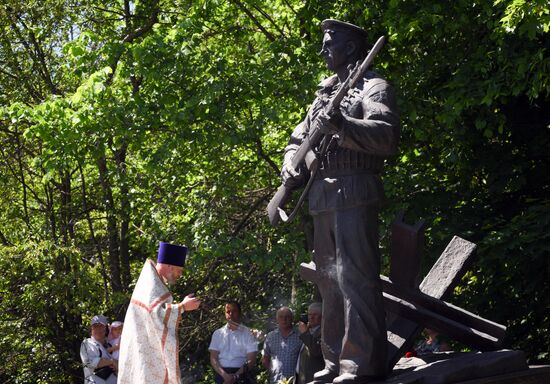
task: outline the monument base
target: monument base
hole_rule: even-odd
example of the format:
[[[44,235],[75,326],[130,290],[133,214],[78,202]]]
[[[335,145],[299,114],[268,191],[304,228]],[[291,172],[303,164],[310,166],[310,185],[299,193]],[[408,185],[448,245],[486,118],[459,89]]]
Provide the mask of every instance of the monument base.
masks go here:
[[[388,384],[445,384],[449,383],[466,384],[523,384],[550,383],[550,366],[528,366],[523,351],[502,350],[491,352],[445,352],[400,359],[389,377],[381,383]]]

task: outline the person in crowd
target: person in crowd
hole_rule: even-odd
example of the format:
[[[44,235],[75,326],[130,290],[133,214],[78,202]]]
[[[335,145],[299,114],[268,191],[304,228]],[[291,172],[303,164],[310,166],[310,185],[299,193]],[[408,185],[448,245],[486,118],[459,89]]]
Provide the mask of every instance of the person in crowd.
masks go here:
[[[117,384],[117,379],[116,375],[117,369],[117,363],[106,349],[106,333],[108,322],[106,318],[102,315],[96,315],[91,319],[90,333],[90,337],[83,340],[80,349],[80,354],[84,369],[84,384]]]
[[[224,308],[225,318],[227,322],[224,326],[216,330],[213,334],[209,348],[210,354],[210,361],[215,374],[215,382],[218,384],[228,384],[239,383],[252,384],[256,382],[252,369],[255,367],[258,348],[257,342],[253,334],[252,330],[241,324],[241,305],[236,301],[230,301],[225,304]]]
[[[307,323],[301,321],[298,323],[299,337],[303,344],[299,354],[295,384],[305,384],[312,381],[314,373],[320,371],[324,368],[324,361],[321,346],[321,335],[322,303],[315,302],[309,305],[307,313]]]
[[[198,309],[201,301],[192,294],[186,296],[181,303],[173,303],[173,298],[167,285],[173,285],[182,274],[188,247],[161,242],[159,248],[156,263],[151,260],[146,261],[134,289],[124,322],[119,353],[119,363],[118,384],[180,384],[181,379],[179,363],[178,329],[182,313]]]
[[[425,336],[424,340],[421,341],[415,345],[414,350],[415,354],[419,356],[431,353],[452,351],[452,349],[444,338],[436,331],[432,329],[426,328],[424,331]]]
[[[263,366],[269,371],[269,376],[270,384],[275,384],[284,379],[289,379],[295,376],[296,365],[302,342],[297,331],[293,326],[293,314],[290,308],[283,306],[276,312],[277,329],[268,333],[265,340],[262,361]]]
[[[108,351],[115,360],[119,360],[119,355],[120,341],[121,335],[123,328],[123,322],[119,321],[115,321],[110,324],[109,329],[108,338],[107,336]]]

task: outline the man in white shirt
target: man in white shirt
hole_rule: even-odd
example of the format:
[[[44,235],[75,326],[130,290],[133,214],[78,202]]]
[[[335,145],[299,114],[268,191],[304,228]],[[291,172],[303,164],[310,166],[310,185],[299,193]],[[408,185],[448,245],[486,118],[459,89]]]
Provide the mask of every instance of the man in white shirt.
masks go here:
[[[255,383],[253,376],[249,370],[255,366],[258,348],[257,343],[250,329],[240,324],[241,318],[241,308],[239,303],[235,301],[225,303],[225,316],[227,324],[213,333],[212,339],[209,347],[211,364],[215,372],[215,380],[217,384],[231,384],[239,382],[250,384]]]

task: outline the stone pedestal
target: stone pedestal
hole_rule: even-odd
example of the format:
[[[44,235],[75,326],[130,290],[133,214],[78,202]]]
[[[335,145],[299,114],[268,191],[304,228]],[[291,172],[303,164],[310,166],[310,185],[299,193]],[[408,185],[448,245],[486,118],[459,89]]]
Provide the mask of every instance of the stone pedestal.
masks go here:
[[[449,352],[437,353],[416,357],[399,359],[391,375],[384,381],[380,383],[389,384],[445,384],[449,383],[466,384],[523,384],[550,383],[550,366],[537,366],[529,367],[526,362],[524,353],[520,351],[502,350],[490,352]]]

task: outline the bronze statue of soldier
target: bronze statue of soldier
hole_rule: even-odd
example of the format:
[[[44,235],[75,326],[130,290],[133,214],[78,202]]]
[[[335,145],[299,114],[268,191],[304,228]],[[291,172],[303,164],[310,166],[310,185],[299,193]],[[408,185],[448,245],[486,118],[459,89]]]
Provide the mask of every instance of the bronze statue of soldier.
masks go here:
[[[387,337],[380,275],[380,260],[378,222],[379,207],[383,196],[381,176],[385,158],[396,154],[399,137],[399,122],[394,91],[388,82],[372,71],[366,71],[342,101],[338,113],[327,114],[325,108],[340,85],[345,81],[353,67],[367,56],[368,48],[366,31],[352,24],[335,20],[326,20],[321,23],[323,42],[321,53],[328,67],[334,74],[320,83],[316,99],[311,106],[305,120],[296,127],[285,150],[285,158],[281,174],[283,185],[297,185],[307,178],[309,172],[304,166],[296,169],[290,164],[293,155],[315,125],[325,136],[323,155],[318,158],[318,170],[313,176],[309,192],[309,208],[314,224],[314,258],[318,274],[318,286],[323,302],[322,325],[322,346],[326,369],[315,374],[313,383],[366,383],[385,377],[387,373]]]

